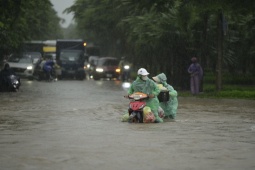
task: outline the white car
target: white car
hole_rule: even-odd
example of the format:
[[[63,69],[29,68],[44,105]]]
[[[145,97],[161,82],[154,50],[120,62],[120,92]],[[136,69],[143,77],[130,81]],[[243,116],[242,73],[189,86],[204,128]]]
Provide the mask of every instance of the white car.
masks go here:
[[[24,78],[33,79],[34,66],[33,61],[31,58],[31,57],[24,56],[20,58],[17,56],[14,55],[9,58],[8,62],[12,70],[19,76]]]

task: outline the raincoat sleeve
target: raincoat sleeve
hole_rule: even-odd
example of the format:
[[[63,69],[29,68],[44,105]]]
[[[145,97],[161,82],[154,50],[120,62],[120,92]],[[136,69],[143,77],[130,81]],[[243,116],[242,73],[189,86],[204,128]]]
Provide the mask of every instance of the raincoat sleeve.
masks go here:
[[[153,88],[152,93],[154,96],[158,96],[160,92],[160,90],[156,83],[155,84],[152,80]]]
[[[178,94],[176,90],[174,90],[174,89],[171,85],[167,85],[167,88],[169,91],[170,96],[175,97],[177,97]]]
[[[192,64],[191,64],[188,69],[189,70],[187,70],[189,74],[193,73],[192,68]]]
[[[134,93],[134,87],[133,89],[134,83],[132,83],[128,91],[128,93],[129,95]]]

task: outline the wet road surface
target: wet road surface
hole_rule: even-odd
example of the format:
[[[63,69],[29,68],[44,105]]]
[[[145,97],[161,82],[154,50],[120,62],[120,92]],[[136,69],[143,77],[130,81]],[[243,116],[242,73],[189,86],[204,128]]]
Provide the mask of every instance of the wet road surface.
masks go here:
[[[126,170],[167,170],[171,169],[204,170],[228,170],[226,169],[237,170],[243,169],[250,170],[255,170],[255,101],[248,100],[206,99],[192,98],[179,98],[179,108],[176,122],[165,122],[161,124],[131,124],[120,121],[122,115],[127,109],[129,100],[122,98],[126,93],[122,83],[117,81],[96,81],[90,80],[80,81],[66,80],[49,83],[23,80],[19,93],[0,93],[0,170],[49,170],[58,169],[67,170],[71,169],[80,170],[113,170],[117,169]]]

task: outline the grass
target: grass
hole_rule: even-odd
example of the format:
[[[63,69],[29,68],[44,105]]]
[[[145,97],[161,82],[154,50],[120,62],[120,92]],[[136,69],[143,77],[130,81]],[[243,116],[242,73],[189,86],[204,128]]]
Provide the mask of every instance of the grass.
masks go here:
[[[250,90],[245,88],[241,89],[240,90],[240,86],[239,89],[232,90],[228,89],[223,89],[220,91],[219,92],[215,90],[213,91],[206,91],[206,87],[203,92],[198,95],[198,97],[205,98],[225,98],[246,99],[250,99],[255,100],[255,90]],[[184,97],[192,96],[192,94],[188,91],[178,91],[178,95]]]
[[[247,75],[243,76],[237,75],[224,74],[223,79],[223,83],[221,91],[217,91],[214,83],[215,81],[215,76],[211,73],[207,73],[206,75],[205,73],[203,88],[203,93],[199,94],[198,97],[205,98],[219,98],[244,99],[248,99],[255,100],[255,77],[253,76]],[[192,96],[190,92],[188,91],[178,91],[180,97],[181,96],[185,96],[183,97]]]

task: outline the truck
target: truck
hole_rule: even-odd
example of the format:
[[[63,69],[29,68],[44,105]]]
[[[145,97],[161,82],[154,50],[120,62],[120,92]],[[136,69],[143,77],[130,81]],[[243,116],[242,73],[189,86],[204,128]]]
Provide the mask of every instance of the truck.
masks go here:
[[[86,59],[86,44],[84,40],[80,39],[57,39],[56,44],[56,60],[57,64],[61,67],[61,79],[64,78],[74,78],[79,80],[83,80],[86,78],[86,74],[84,68],[84,63]]]

